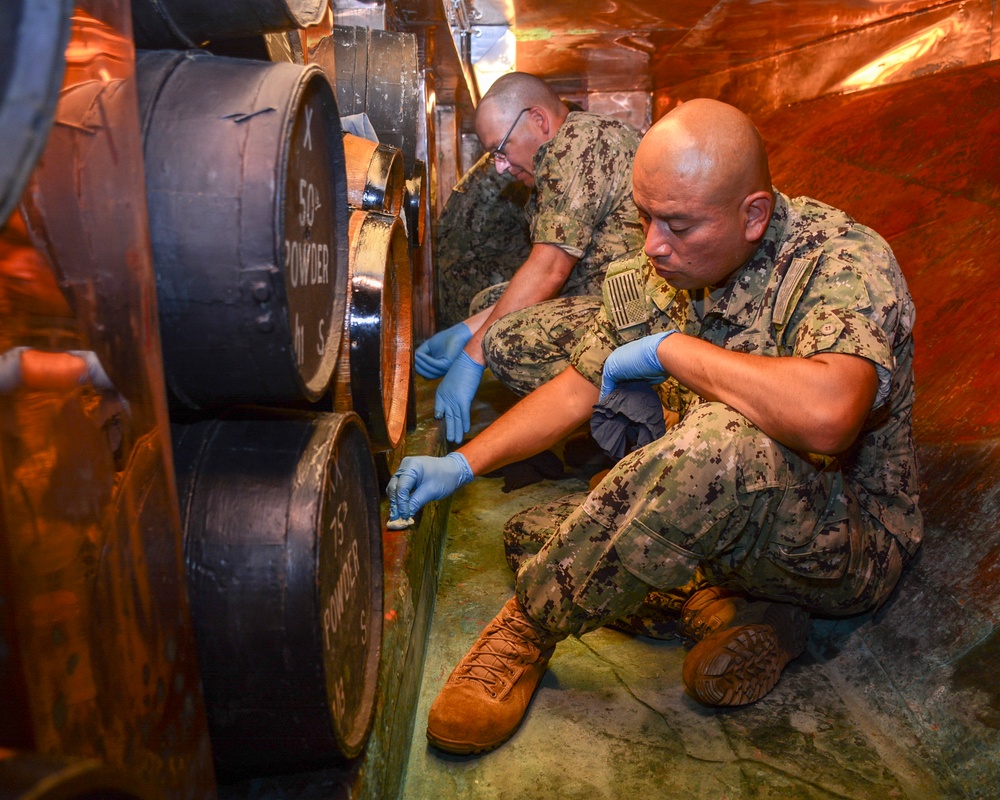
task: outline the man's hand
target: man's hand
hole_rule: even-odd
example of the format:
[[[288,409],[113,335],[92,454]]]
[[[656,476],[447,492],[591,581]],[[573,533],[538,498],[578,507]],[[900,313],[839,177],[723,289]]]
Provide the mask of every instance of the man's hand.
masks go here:
[[[666,372],[659,360],[657,353],[658,346],[666,337],[678,331],[668,331],[650,335],[628,343],[617,349],[607,358],[603,369],[600,402],[622,382],[628,380],[643,380],[652,385],[661,383],[665,380]]]
[[[481,381],[486,366],[477,363],[463,350],[438,386],[435,398],[435,419],[445,418],[446,424],[446,440],[459,444],[470,428],[470,414],[472,401]]]
[[[436,379],[446,374],[472,336],[472,331],[465,322],[460,322],[455,325],[432,336],[417,348],[415,355],[415,370],[423,377],[427,379]]]
[[[473,479],[471,468],[464,456],[457,452],[453,452],[443,457],[419,456],[405,457],[387,485],[390,510],[390,520],[412,518],[420,508],[428,502],[444,498]]]

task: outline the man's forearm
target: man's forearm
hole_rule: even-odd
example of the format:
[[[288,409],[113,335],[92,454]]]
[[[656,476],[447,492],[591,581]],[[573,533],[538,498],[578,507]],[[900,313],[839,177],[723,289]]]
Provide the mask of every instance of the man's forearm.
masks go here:
[[[730,351],[691,336],[676,334],[665,338],[657,347],[657,356],[665,370],[685,386],[707,399],[722,402],[742,413],[768,435],[793,449],[817,453],[835,454],[849,447],[859,432],[874,401],[878,384],[877,374],[871,362],[858,356],[830,353],[808,357],[769,357]]]
[[[562,439],[590,417],[593,405],[597,402],[599,390],[571,366],[566,368],[562,373],[524,398],[459,450],[467,459],[474,474],[479,475],[541,452]]]
[[[481,365],[485,363],[482,351],[483,337],[490,326],[505,315],[557,296],[577,260],[555,245],[545,244],[535,244],[526,260],[516,272],[502,295],[484,320],[479,313],[472,319],[479,323],[475,328],[467,321],[474,334],[465,347],[465,352]]]

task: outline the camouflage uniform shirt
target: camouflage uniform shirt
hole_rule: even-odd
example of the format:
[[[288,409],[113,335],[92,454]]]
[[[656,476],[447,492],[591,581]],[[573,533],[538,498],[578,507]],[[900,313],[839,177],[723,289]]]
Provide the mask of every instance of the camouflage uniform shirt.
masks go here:
[[[632,196],[632,164],[641,136],[633,127],[617,119],[583,112],[571,112],[561,126],[554,138],[540,147],[533,158],[535,189],[528,205],[532,243],[555,244],[578,259],[561,292],[562,296],[599,295],[605,271],[610,263],[642,249],[643,235]]]
[[[821,468],[841,470],[865,511],[879,521],[911,556],[922,537],[922,518],[917,506],[918,481],[910,423],[914,396],[912,330],[915,312],[904,278],[889,247],[881,237],[837,209],[805,197],[791,199],[777,192],[775,208],[768,230],[754,257],[729,285],[712,291],[676,291],[658,276],[643,256],[634,258],[609,269],[608,285],[620,274],[635,281],[646,305],[613,321],[615,306],[606,289],[604,305],[569,354],[570,363],[599,387],[604,360],[621,343],[660,331],[676,329],[731,350],[766,356],[809,356],[821,353],[844,353],[864,357],[876,366],[879,384],[876,400],[852,449],[838,460],[804,454]],[[669,380],[664,391],[674,398],[685,393]]]

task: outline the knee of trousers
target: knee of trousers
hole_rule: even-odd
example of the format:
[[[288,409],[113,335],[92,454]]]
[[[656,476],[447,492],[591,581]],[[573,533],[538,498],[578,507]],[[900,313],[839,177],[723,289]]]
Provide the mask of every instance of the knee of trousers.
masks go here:
[[[641,558],[655,574],[659,562],[670,564],[676,556],[686,563],[708,559],[750,532],[749,526],[758,493],[781,498],[790,476],[785,450],[739,413],[722,404],[705,402],[696,406],[662,438],[625,456],[590,494],[584,505],[585,512],[608,528],[619,531],[619,543],[634,540],[628,550],[647,554]],[[664,588],[660,581],[648,580],[655,588]],[[662,578],[675,579],[670,569]]]
[[[516,573],[527,559],[537,554],[545,543],[555,534],[559,527],[583,502],[587,496],[587,492],[579,492],[558,499],[552,502],[528,508],[513,515],[505,524],[502,531],[506,560],[511,569]]]
[[[590,296],[565,296],[542,302],[511,313],[498,320],[485,332],[483,349],[487,364],[498,379],[518,394],[527,394],[558,375],[569,366],[569,355],[589,327],[591,321],[600,308],[601,298]]]
[[[498,380],[517,394],[525,396],[556,376],[569,365],[568,355],[552,345],[540,331],[534,331],[519,319],[509,320],[517,314],[513,314],[496,321],[484,335],[483,350],[487,366]]]

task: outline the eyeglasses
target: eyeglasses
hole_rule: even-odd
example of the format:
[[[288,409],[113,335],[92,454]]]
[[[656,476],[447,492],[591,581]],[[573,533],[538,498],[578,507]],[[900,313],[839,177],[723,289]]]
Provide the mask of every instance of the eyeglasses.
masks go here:
[[[506,163],[507,157],[503,150],[503,148],[523,114],[531,109],[529,106],[521,109],[514,121],[501,140],[497,147],[490,151],[490,157],[494,162],[500,158]]]

